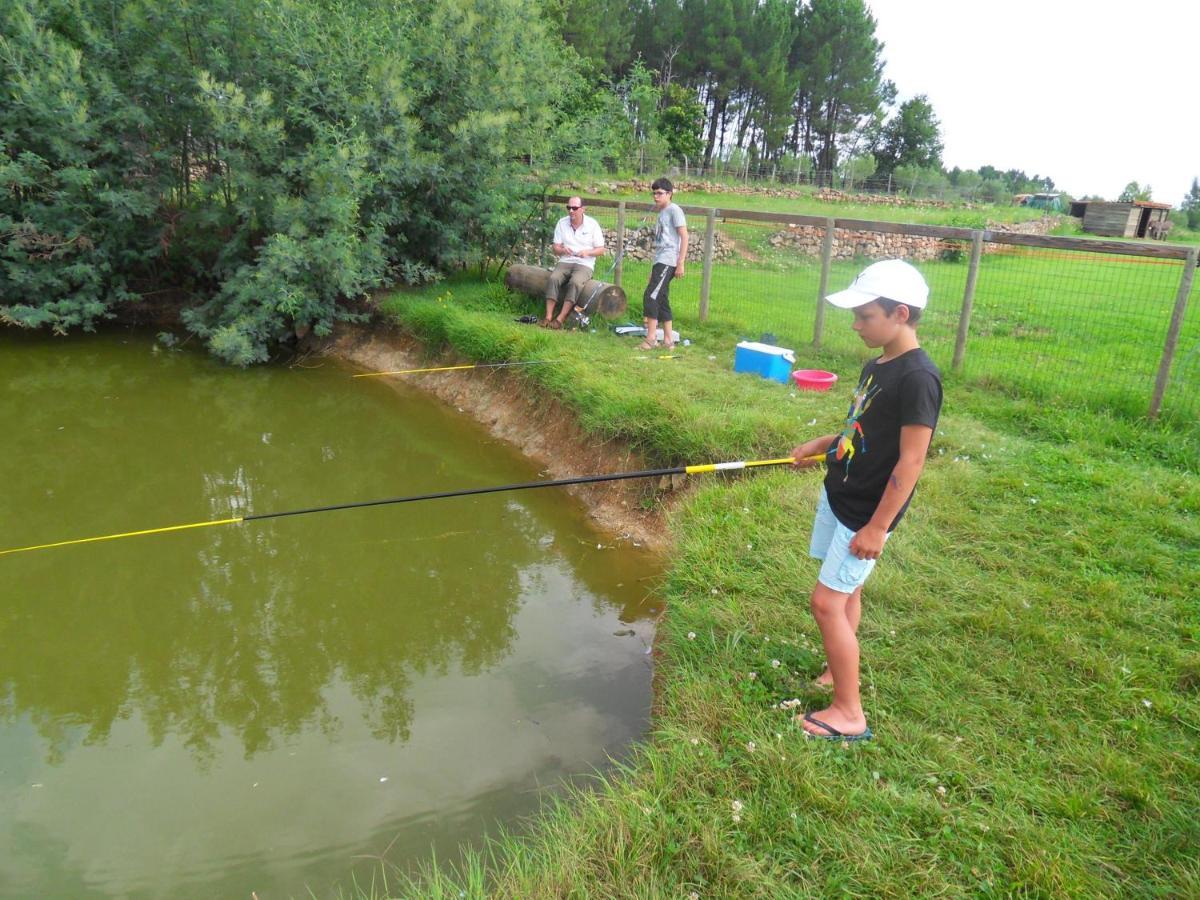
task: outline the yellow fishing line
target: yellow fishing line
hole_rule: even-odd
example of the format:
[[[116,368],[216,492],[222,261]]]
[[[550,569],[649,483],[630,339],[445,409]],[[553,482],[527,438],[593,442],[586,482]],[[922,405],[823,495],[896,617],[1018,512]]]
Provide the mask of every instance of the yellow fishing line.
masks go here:
[[[0,550],[0,556],[35,550],[110,540],[122,538],[229,524],[237,524],[243,521],[242,517],[228,519],[179,525],[115,534],[56,542],[6,550]]]
[[[471,369],[478,367],[474,364],[454,366],[403,370],[356,374],[351,377],[355,378],[374,377],[379,376],[413,374],[416,373],[437,372]]]

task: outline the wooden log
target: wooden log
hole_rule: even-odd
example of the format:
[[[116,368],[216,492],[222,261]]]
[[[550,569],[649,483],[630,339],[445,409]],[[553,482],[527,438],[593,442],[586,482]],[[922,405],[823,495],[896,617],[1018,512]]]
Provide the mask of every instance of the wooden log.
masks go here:
[[[589,315],[598,314],[606,318],[616,318],[625,314],[627,307],[627,299],[624,290],[619,286],[591,279],[583,287],[580,297],[580,305],[586,304],[585,313]],[[506,286],[513,290],[525,293],[540,299],[544,299],[551,270],[535,266],[517,264],[509,267],[505,280]]]

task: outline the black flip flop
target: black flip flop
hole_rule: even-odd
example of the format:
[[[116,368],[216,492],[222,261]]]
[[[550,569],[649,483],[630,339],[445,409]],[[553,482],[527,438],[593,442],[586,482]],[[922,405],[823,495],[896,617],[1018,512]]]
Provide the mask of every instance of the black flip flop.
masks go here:
[[[845,734],[816,718],[810,713],[806,713],[803,717],[805,721],[809,722],[825,730],[829,734],[815,734],[805,729],[805,736],[814,739],[832,741],[843,741],[850,742],[871,740],[874,736],[868,726],[863,733],[855,734]]]

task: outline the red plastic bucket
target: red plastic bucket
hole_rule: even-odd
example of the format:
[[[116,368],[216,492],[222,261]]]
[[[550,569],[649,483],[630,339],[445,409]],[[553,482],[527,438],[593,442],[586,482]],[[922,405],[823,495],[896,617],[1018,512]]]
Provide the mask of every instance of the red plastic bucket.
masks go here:
[[[802,390],[819,391],[826,391],[831,389],[838,379],[836,374],[822,370],[800,369],[792,372],[791,376],[798,388]]]

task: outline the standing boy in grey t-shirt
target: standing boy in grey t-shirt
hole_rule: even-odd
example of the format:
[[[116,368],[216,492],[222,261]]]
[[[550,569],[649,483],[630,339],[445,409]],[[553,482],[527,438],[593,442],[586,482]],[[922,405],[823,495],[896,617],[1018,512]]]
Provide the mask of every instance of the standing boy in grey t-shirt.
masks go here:
[[[636,349],[650,350],[657,346],[657,327],[662,323],[665,348],[673,349],[672,314],[669,302],[669,285],[674,277],[684,277],[688,238],[685,215],[680,207],[672,202],[673,185],[667,178],[659,178],[652,183],[652,192],[654,203],[659,212],[655,236],[655,255],[651,276],[643,297],[646,338]]]

